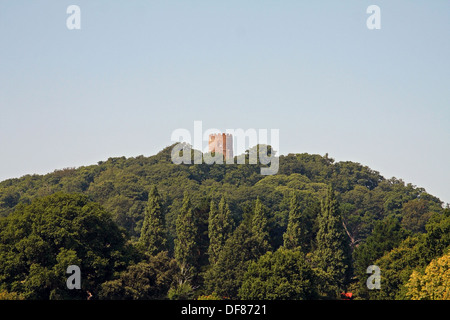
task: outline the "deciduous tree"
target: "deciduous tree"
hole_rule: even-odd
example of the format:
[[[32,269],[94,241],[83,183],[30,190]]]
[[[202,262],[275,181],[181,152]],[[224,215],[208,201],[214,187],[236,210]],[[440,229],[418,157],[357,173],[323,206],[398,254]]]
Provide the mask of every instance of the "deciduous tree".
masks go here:
[[[257,262],[252,262],[249,266],[244,278],[242,286],[239,291],[240,299],[261,300],[259,299],[280,300],[300,300],[317,298],[316,293],[316,289],[315,276],[313,271],[302,252],[299,249],[289,250],[282,247],[273,253],[269,252],[259,258]]]

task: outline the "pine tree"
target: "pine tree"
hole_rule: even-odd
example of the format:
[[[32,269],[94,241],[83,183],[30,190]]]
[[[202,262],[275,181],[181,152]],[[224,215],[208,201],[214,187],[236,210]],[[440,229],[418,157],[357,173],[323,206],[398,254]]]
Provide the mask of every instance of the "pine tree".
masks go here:
[[[228,204],[225,199],[226,198],[222,196],[221,200],[218,207],[220,218],[221,216],[222,228],[222,234],[224,235],[223,244],[231,234],[233,230],[234,224],[233,218]]]
[[[360,283],[358,297],[369,298],[369,290],[366,285],[367,277],[366,271],[368,266],[372,265],[380,258],[388,252],[399,246],[402,241],[407,238],[409,232],[402,228],[400,223],[396,217],[388,217],[380,221],[377,221],[371,234],[367,237],[365,241],[356,248],[353,253],[354,261],[354,272]]]
[[[338,204],[335,198],[333,189],[329,186],[326,198],[321,204],[321,212],[318,218],[318,230],[316,240],[316,249],[314,253],[314,259],[315,265],[322,277],[321,288],[322,293],[332,296],[336,296],[343,288],[349,268],[349,260],[348,241],[345,234],[338,208]]]
[[[177,239],[175,239],[175,250],[174,255],[183,273],[196,268],[196,257],[198,257],[198,249],[196,241],[198,230],[196,221],[190,199],[187,193],[185,193],[181,210],[176,220],[176,227]]]
[[[289,249],[301,248],[305,239],[304,238],[304,230],[303,232],[304,225],[302,215],[300,211],[300,207],[298,199],[295,193],[293,193],[290,200],[290,208],[288,222],[287,231],[283,234],[284,244],[284,248]]]
[[[198,251],[197,249],[198,255],[197,260],[199,268],[206,267],[209,263],[209,257],[208,252],[210,243],[209,234],[209,217],[211,202],[211,198],[205,197],[200,199],[198,206],[194,210],[194,218],[196,222],[197,228],[197,240],[196,240]]]
[[[205,282],[207,290],[220,296],[225,296],[231,298],[236,298],[245,273],[250,262],[255,260],[259,257],[255,255],[255,248],[257,244],[251,235],[251,231],[246,223],[242,222],[227,240],[224,246],[220,252],[217,261],[208,271],[205,276]]]
[[[259,198],[257,198],[254,210],[251,218],[243,220],[226,241],[223,247],[219,252],[216,263],[212,265],[206,274],[206,286],[208,290],[222,296],[226,296],[232,298],[236,298],[245,273],[250,262],[255,261],[261,256],[271,249],[269,242],[269,222],[266,209]],[[219,203],[219,213],[221,207]]]
[[[267,215],[267,209],[263,205],[261,201],[258,196],[255,205],[255,207],[252,219],[252,224],[251,229],[253,238],[258,245],[255,249],[257,255],[264,255],[267,251],[271,250],[271,246],[269,242],[270,237],[269,232],[269,223]]]
[[[208,252],[210,265],[212,265],[216,262],[218,257],[221,244],[220,237],[220,224],[218,211],[214,201],[215,200],[211,200],[210,204],[210,208],[208,222],[208,235],[210,243],[209,242]]]
[[[156,255],[158,253],[167,249],[167,242],[164,215],[161,206],[161,199],[156,186],[153,186],[149,195],[147,207],[145,211],[145,215],[140,237],[139,242],[146,252],[152,255]]]
[[[218,256],[224,245],[226,240],[228,239],[232,232],[233,228],[233,222],[230,209],[224,198],[223,196],[217,209],[213,200],[211,201],[209,217],[208,232],[210,241],[209,250],[208,248],[209,260],[211,265],[217,262]]]

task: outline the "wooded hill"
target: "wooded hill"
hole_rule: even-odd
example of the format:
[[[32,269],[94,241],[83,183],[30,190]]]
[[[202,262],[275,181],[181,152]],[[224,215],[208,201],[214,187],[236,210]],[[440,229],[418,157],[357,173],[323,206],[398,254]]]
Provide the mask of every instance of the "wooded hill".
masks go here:
[[[30,175],[0,182],[0,298],[51,299],[85,299],[89,292],[94,299],[240,299],[338,299],[341,292],[352,292],[357,299],[450,299],[450,261],[448,248],[450,244],[450,210],[443,208],[440,200],[423,189],[395,178],[387,179],[368,167],[354,162],[336,162],[327,155],[291,154],[279,157],[279,174],[268,176],[260,175],[260,165],[172,164],[171,145],[152,157],[111,158],[96,165],[58,170],[46,175]],[[80,265],[83,275],[83,290],[67,290],[65,267],[71,264]],[[381,269],[381,289],[368,290],[366,268],[375,264]]]

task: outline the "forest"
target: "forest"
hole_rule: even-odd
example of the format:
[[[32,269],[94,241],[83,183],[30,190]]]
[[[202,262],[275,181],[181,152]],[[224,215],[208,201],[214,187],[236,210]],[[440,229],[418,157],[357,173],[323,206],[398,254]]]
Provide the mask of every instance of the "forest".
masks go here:
[[[424,189],[395,177],[387,178],[366,166],[351,161],[337,162],[328,156],[300,153],[279,156],[279,174],[265,176],[260,174],[261,164],[172,164],[170,145],[155,155],[112,158],[94,165],[59,170],[43,175],[29,175],[0,182],[0,300],[46,300],[50,299],[137,300],[169,299],[174,300],[240,300],[315,300],[342,299],[342,293],[351,293],[353,299],[376,300],[450,300],[450,207]],[[81,274],[81,289],[69,289],[66,285],[68,265],[80,266]],[[367,268],[374,265],[380,269],[380,288],[369,289]],[[257,146],[245,152],[246,157],[257,150]]]

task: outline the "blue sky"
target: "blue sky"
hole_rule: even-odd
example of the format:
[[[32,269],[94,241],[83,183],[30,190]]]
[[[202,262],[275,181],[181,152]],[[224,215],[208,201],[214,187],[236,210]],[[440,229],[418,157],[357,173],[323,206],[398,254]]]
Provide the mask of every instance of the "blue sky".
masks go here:
[[[338,161],[350,160],[367,165],[388,178],[394,176],[424,188],[445,202],[450,202],[450,61],[450,2],[445,0],[425,1],[266,1],[262,0],[228,1],[40,1],[0,0],[0,180],[35,173],[43,174],[61,168],[93,164],[113,156],[153,155],[169,144],[172,131],[178,128],[193,130],[194,120],[203,120],[203,128],[235,129],[262,128],[280,130],[280,153],[327,153]],[[81,30],[67,30],[67,6],[75,4],[81,8]],[[367,30],[367,6],[375,4],[381,8],[381,30]]]

